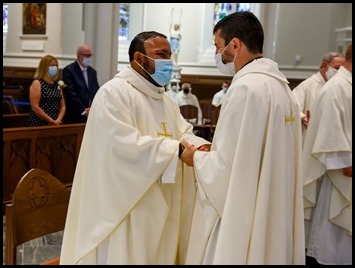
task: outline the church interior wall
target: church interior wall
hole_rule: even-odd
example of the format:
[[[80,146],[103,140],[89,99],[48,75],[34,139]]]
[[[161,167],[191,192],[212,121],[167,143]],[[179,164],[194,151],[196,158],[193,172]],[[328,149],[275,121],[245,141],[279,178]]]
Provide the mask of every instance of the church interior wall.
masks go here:
[[[253,10],[263,24],[265,33],[264,56],[273,59],[278,62],[280,68],[289,79],[304,79],[318,70],[321,56],[328,51],[335,50],[336,39],[335,30],[344,27],[351,27],[352,17],[352,3],[323,3],[319,4],[309,3],[263,3],[259,4],[253,3]],[[74,3],[47,3],[47,28],[45,36],[22,36],[22,3],[9,3],[9,30],[5,37],[6,45],[3,51],[3,66],[10,67],[29,67],[36,68],[41,57],[46,54],[52,54],[59,59],[59,67],[62,68],[75,59],[76,47],[83,42],[97,38],[97,34],[86,31],[83,26],[85,21],[95,19],[87,16],[94,16],[98,14],[85,14],[84,7],[92,4]],[[168,35],[171,21],[171,12],[174,8],[174,19],[181,17],[182,30],[181,51],[179,57],[179,63],[182,68],[182,75],[200,75],[208,77],[221,76],[214,63],[214,54],[215,50],[212,39],[212,29],[213,3],[161,3],[131,3],[130,30],[130,39],[142,30],[156,30]],[[128,64],[128,50],[129,42],[118,42],[117,68],[113,71],[119,71]],[[100,53],[107,53],[107,51],[94,51],[96,57],[100,57]],[[99,31],[113,32],[109,29],[95,29]],[[100,66],[95,66],[94,58],[94,65],[100,74]],[[112,42],[107,40],[98,40],[102,42]],[[93,5],[104,5],[97,3]]]

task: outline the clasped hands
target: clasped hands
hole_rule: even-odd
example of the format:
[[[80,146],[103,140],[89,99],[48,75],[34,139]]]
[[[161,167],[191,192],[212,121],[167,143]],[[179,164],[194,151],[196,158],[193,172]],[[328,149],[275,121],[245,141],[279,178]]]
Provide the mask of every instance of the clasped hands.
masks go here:
[[[181,143],[184,147],[184,149],[180,157],[180,158],[183,162],[189,166],[193,166],[193,156],[195,152],[195,151],[199,150],[200,151],[210,151],[211,144],[204,144],[197,148],[193,145],[183,140],[182,139]]]
[[[301,119],[302,124],[307,130],[309,122],[310,118],[310,111],[308,110],[307,109],[306,116]]]

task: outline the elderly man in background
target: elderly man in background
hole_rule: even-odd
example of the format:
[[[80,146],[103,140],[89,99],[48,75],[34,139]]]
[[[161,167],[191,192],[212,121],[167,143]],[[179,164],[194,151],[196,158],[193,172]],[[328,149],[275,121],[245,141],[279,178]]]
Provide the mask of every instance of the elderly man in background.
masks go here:
[[[334,52],[327,52],[323,57],[320,66],[319,71],[299,84],[298,86],[294,88],[292,92],[296,99],[300,108],[302,124],[303,128],[303,138],[307,129],[309,118],[314,102],[321,89],[326,82],[332,77],[336,74],[340,66],[344,65],[345,59],[341,54]]]

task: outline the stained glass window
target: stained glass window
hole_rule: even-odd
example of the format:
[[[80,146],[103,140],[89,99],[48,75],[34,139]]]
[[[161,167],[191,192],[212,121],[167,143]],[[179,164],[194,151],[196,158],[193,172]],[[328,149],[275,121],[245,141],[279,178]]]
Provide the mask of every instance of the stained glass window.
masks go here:
[[[3,33],[7,33],[8,31],[8,5],[7,3],[3,3]]]
[[[251,3],[237,3],[236,5],[236,9],[237,13],[239,11],[250,11],[251,9]]]
[[[251,3],[215,3],[214,6],[214,25],[221,19],[226,16],[232,13],[240,11],[251,11]]]

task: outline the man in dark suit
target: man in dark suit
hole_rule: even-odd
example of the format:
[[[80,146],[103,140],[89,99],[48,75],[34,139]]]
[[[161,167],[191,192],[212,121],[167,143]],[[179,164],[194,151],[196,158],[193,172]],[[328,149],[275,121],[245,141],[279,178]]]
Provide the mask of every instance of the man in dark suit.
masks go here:
[[[64,89],[64,93],[67,107],[64,119],[64,123],[85,123],[89,114],[91,104],[95,95],[99,88],[96,70],[91,66],[92,62],[92,49],[87,45],[80,45],[77,50],[77,57],[76,61],[66,66],[63,70],[62,76],[64,83],[68,86]]]

